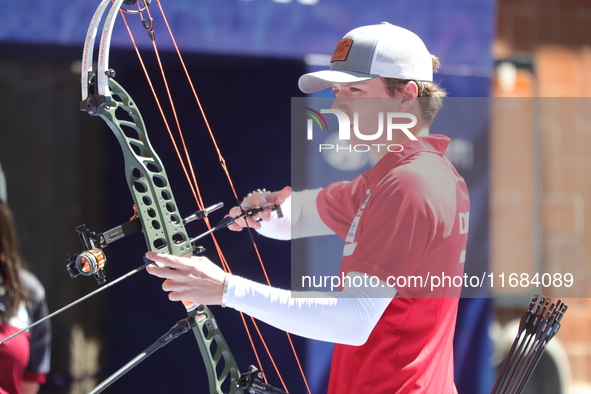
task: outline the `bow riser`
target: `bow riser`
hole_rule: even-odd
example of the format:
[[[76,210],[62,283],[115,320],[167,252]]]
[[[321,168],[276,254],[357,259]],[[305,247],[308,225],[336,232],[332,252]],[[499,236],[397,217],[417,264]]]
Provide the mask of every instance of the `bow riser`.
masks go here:
[[[193,250],[183,222],[180,217],[164,166],[151,145],[141,114],[128,93],[113,79],[109,79],[110,104],[102,109],[100,116],[107,124],[117,138],[124,156],[126,179],[134,201],[148,247],[151,251],[182,256],[191,255]],[[210,310],[204,305],[197,306],[185,304],[191,316],[196,319],[197,324],[193,329],[208,375],[210,394],[224,394],[223,388],[228,388],[230,394],[238,392],[237,384],[241,376],[236,362]]]
[[[164,167],[151,145],[146,132],[145,125],[139,111],[126,91],[114,80],[110,78],[109,85],[111,92],[112,102],[103,112],[100,116],[108,125],[116,137],[120,145],[124,156],[126,180],[136,206],[148,247],[152,251],[162,253],[168,253],[179,256],[191,254],[193,249],[179,213]],[[118,118],[118,114],[123,115],[122,110],[130,117],[131,121]]]
[[[193,331],[200,331],[199,335],[195,334],[204,363],[209,377],[209,392],[212,394],[224,394],[223,388],[227,389],[229,394],[233,394],[239,392],[238,386],[241,375],[236,362],[222,334],[212,313],[207,307],[202,305],[188,314],[195,318],[197,324]],[[216,349],[214,354],[212,349]]]

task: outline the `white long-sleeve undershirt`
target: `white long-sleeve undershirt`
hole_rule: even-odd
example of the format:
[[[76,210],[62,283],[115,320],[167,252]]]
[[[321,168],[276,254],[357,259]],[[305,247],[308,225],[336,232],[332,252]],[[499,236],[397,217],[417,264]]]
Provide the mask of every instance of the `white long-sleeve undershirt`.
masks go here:
[[[226,289],[223,305],[238,310],[280,329],[304,337],[324,341],[358,346],[364,344],[381,316],[396,293],[396,289],[387,286],[385,282],[380,281],[376,287],[346,287],[342,292],[315,292],[311,291],[297,292],[275,288],[232,275],[226,275]],[[348,274],[352,279],[357,276],[364,277],[362,273],[352,272]]]
[[[318,340],[351,345],[363,345],[383,313],[397,292],[395,288],[389,287],[381,280],[376,287],[346,287],[340,292],[293,292],[264,285],[229,274],[226,278],[226,288],[223,304],[250,315],[275,327],[294,334]],[[280,240],[287,240],[313,236],[335,234],[321,219],[316,204],[316,198],[321,189],[294,192],[281,206],[284,217],[279,219],[273,212],[272,220],[261,222],[261,229],[257,230],[261,235]],[[347,274],[352,279],[357,276],[364,277],[364,273],[352,272]]]

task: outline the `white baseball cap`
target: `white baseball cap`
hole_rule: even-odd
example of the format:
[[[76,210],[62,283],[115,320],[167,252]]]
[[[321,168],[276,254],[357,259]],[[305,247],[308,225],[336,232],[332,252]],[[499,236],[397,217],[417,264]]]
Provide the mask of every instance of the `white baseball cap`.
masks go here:
[[[301,91],[305,93],[313,93],[329,87],[334,83],[352,83],[382,77],[432,82],[433,74],[432,57],[422,40],[414,33],[404,28],[384,22],[377,25],[362,26],[347,33],[338,43],[332,56],[330,70],[325,70],[309,73],[300,77],[298,84]]]

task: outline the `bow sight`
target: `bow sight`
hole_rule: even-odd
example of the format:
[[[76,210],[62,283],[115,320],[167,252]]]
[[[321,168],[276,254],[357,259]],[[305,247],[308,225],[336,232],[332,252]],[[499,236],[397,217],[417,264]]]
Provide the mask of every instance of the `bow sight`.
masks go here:
[[[102,286],[106,281],[106,274],[105,269],[106,257],[102,249],[122,238],[142,230],[142,223],[138,217],[137,209],[134,205],[134,215],[128,222],[101,233],[90,231],[85,224],[75,227],[84,250],[79,254],[70,254],[65,258],[68,262],[66,267],[72,279],[78,276],[94,276],[98,284]],[[193,255],[205,252],[205,247],[196,245],[196,241],[213,232],[226,227],[243,217],[252,217],[266,211],[276,211],[279,218],[283,216],[280,206],[275,204],[267,204],[242,211],[240,215],[233,217],[227,216],[216,226],[202,234],[190,240]],[[198,219],[203,219],[212,212],[224,206],[221,202],[199,211],[181,220],[184,225]]]
[[[106,273],[104,268],[106,261],[106,256],[102,250],[110,244],[124,237],[142,230],[142,224],[138,217],[137,209],[134,205],[134,215],[128,222],[101,233],[96,233],[88,229],[85,224],[75,227],[84,250],[79,254],[71,254],[66,257],[68,263],[66,268],[72,279],[80,275],[87,276],[93,275],[100,286],[106,282]],[[202,219],[207,216],[212,212],[224,206],[221,202],[199,211],[182,220],[184,225],[195,220]],[[201,253],[206,250],[201,246],[197,246],[193,244],[193,254]]]

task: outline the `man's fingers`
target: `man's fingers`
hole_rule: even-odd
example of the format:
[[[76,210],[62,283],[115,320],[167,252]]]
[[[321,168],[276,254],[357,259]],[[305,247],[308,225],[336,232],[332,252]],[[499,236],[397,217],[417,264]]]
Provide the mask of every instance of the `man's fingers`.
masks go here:
[[[151,275],[165,279],[161,286],[164,291],[169,293],[169,299],[173,301],[189,301],[193,303],[215,304],[217,305],[221,303],[223,293],[223,289],[226,273],[219,267],[205,257],[200,256],[186,257],[179,257],[150,252],[145,254],[147,258],[170,267],[172,269],[149,265],[146,268]]]
[[[240,231],[247,226],[258,230],[261,226],[256,220],[250,217],[245,218],[239,218],[235,220],[232,224],[228,226],[228,229],[235,231]],[[238,207],[234,207],[229,211],[229,216],[235,217],[241,214],[242,210]]]
[[[179,295],[175,292],[170,292],[168,295],[169,300],[174,301],[180,301],[182,300]]]
[[[236,220],[227,226],[227,228],[233,231],[241,231],[244,226],[238,222],[242,220],[243,219],[236,219]],[[229,214],[224,217],[224,218],[235,217],[236,215],[234,213],[237,207],[235,207],[230,210]]]
[[[284,203],[291,194],[293,189],[289,186],[285,186],[282,190],[279,191],[274,193],[275,195],[275,199],[274,203],[280,205]]]
[[[146,252],[145,257],[149,260],[157,262],[172,268],[182,268],[187,265],[182,261],[182,258],[173,255],[167,254],[163,254],[152,252]]]
[[[228,230],[229,229],[233,231],[241,231],[246,225],[243,218],[237,218],[233,223],[228,226]],[[241,207],[234,207],[228,212],[230,213],[226,216],[234,217],[239,216],[242,212],[240,208]]]
[[[176,291],[172,291],[168,294],[169,300],[174,301],[186,301],[188,297],[187,294],[187,292]]]
[[[267,204],[275,204],[279,205],[283,204],[292,193],[292,189],[289,185],[276,192],[256,192],[244,198],[240,206],[231,208],[229,212],[229,216],[234,217],[239,216],[242,212],[242,210],[246,210],[266,205]],[[253,218],[240,218],[227,227],[233,231],[240,231],[245,227],[250,227],[254,229],[260,229],[261,226],[257,219],[262,219],[263,221],[267,221],[271,219],[271,210],[265,210],[257,215]]]
[[[177,270],[159,267],[158,266],[148,265],[146,268],[147,272],[152,275],[160,278],[167,279],[174,279],[178,278],[182,276]]]
[[[249,209],[263,205],[268,202],[269,197],[271,193],[265,192],[257,192],[243,199],[242,203],[239,205],[244,209]]]
[[[241,214],[241,212],[242,212],[240,207],[234,206],[236,207],[231,208],[229,212],[229,216],[234,217],[235,217]]]
[[[255,229],[260,229],[261,225],[254,219],[250,217],[246,219],[247,222],[249,227]]]
[[[230,225],[227,228],[233,231],[243,231],[241,230],[245,227],[238,225],[240,224],[234,223]]]
[[[167,292],[173,292],[179,286],[174,281],[170,279],[166,279],[162,284],[162,289]]]
[[[236,223],[231,224],[233,225],[228,226],[228,230],[229,229],[233,231],[242,231],[242,229],[247,227],[245,222],[243,221],[242,220],[240,224]],[[257,222],[251,219],[249,219],[248,223],[248,227],[255,229],[259,229],[261,227],[260,223]]]

